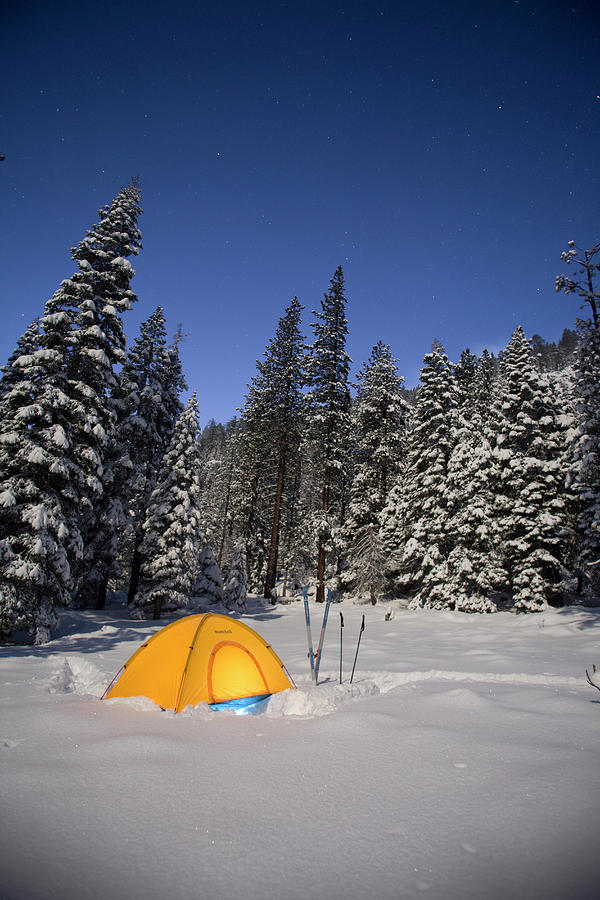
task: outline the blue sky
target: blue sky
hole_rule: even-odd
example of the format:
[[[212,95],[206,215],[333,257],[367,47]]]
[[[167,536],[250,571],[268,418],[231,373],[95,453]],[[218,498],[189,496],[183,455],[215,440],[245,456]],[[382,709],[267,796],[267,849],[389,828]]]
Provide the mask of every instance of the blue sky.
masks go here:
[[[343,265],[348,301],[349,349],[358,370],[380,338],[390,344],[409,385],[416,384],[421,361],[436,337],[456,360],[463,348],[499,350],[517,325],[555,341],[580,312],[576,300],[553,291],[567,240],[589,247],[598,241],[598,161],[600,146],[600,16],[593,3],[533,2],[292,2],[130,3],[9,2],[0,39],[0,147],[7,159],[0,163],[0,305],[3,321],[0,356],[5,361],[25,327],[74,267],[69,252],[97,219],[97,213],[133,175],[140,175],[143,191],[143,252],[134,262],[139,303],[124,321],[130,342],[156,306],[163,305],[171,334],[180,322],[188,336],[181,351],[188,383],[198,391],[203,419],[227,420],[243,402],[246,386],[282,312],[295,294],[305,307],[306,330],[337,265]]]

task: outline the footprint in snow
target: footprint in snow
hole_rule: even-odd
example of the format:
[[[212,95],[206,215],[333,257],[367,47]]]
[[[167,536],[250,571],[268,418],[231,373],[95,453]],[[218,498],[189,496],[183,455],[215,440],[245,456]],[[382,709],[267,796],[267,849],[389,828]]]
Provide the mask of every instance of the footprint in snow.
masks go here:
[[[19,739],[15,740],[8,738],[0,737],[0,749],[9,750],[15,748],[26,739]]]

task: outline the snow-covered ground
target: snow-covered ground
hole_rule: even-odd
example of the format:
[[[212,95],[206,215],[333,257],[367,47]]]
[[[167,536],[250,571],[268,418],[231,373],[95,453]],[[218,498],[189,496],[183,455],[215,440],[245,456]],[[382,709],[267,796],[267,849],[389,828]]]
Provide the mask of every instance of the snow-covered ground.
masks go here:
[[[394,619],[385,621],[386,606],[332,605],[318,688],[311,687],[302,603],[262,608],[256,603],[243,618],[272,644],[297,682],[298,690],[275,696],[260,715],[237,716],[200,707],[175,715],[140,700],[99,701],[107,683],[144,638],[166,623],[131,621],[119,603],[102,612],[65,612],[59,637],[45,648],[0,647],[0,897],[128,900],[178,898],[201,900],[350,900],[425,897],[443,900],[542,900],[592,900],[600,895],[600,694],[586,684],[584,670],[600,660],[600,609],[572,608],[519,617],[506,613],[484,616],[445,612],[395,610]],[[348,683],[362,612],[367,618],[353,686]],[[339,609],[344,612],[344,683],[339,685]],[[315,645],[323,608],[311,604]]]

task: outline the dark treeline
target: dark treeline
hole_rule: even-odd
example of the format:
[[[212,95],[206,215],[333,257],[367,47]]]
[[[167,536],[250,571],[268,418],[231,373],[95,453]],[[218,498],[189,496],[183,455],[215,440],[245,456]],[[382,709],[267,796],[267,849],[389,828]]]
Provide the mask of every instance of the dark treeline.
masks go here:
[[[463,353],[454,364],[437,340],[425,356],[419,386],[407,391],[389,345],[380,340],[353,382],[346,347],[348,328],[343,271],[338,267],[311,322],[312,342],[306,343],[299,300],[292,298],[257,364],[240,415],[227,424],[211,422],[200,432],[197,395],[182,403],[186,385],[179,357],[181,330],[169,341],[162,307],[151,313],[127,351],[122,317],[136,300],[130,284],[134,272],[128,259],[140,251],[140,190],[135,182],[123,189],[72,253],[78,271],[66,279],[19,340],[0,382],[0,639],[48,641],[61,606],[104,607],[109,589],[126,590],[132,615],[159,617],[164,607],[193,609],[218,604],[243,612],[247,589],[269,598],[294,595],[302,584],[309,584],[320,602],[328,589],[375,602],[380,597],[403,597],[413,606],[489,613],[501,607],[530,612],[565,600],[573,589],[594,591],[598,573],[600,505],[600,332],[594,287],[597,247],[581,252],[571,242],[562,257],[575,277],[557,276],[556,289],[577,294],[589,314],[555,344],[517,328],[501,355]]]

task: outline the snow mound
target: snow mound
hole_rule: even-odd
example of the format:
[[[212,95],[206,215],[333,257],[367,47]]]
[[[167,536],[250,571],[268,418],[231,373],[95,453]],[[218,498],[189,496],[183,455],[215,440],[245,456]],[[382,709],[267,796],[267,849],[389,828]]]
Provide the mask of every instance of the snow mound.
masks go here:
[[[160,711],[161,708],[151,699],[143,696],[135,696],[137,697],[115,698],[108,699],[104,702],[111,705],[122,706],[128,707],[132,709],[145,712]],[[169,713],[170,711],[163,711]]]
[[[302,685],[295,690],[278,693],[272,696],[262,714],[273,717],[293,716],[307,718],[329,715],[346,703],[368,697],[400,690],[408,686],[430,681],[471,684],[508,684],[521,685],[526,684],[569,687],[581,686],[584,679],[547,674],[502,673],[482,673],[429,670],[399,673],[391,672],[371,672],[362,677],[359,682],[339,684],[333,680],[320,683],[317,687]],[[486,705],[485,701],[469,688],[463,686],[443,692],[440,696],[440,703],[445,704],[451,702],[464,707],[479,709]]]
[[[541,685],[559,687],[580,687],[584,679],[547,673],[541,674],[511,673],[486,673],[428,670],[424,671],[394,672],[386,671],[365,673],[357,682],[339,684],[332,673],[316,687],[310,683],[301,684],[294,690],[288,690],[274,694],[266,703],[247,711],[257,716],[310,718],[330,715],[346,704],[363,698],[396,692],[409,686],[425,682],[456,683],[457,687],[440,694],[439,702],[474,708],[483,705],[481,697],[465,686],[471,684],[486,684]],[[104,672],[85,657],[70,656],[61,660],[55,659],[58,665],[50,676],[48,687],[50,693],[65,694],[71,693],[100,699],[107,688],[107,678]],[[194,707],[190,706],[178,713],[178,717],[193,717],[208,721],[235,714],[233,710],[211,710],[208,704],[201,703]],[[159,711],[168,716],[176,715],[172,710],[164,710],[148,698],[140,696],[129,698],[115,698],[106,702],[117,704],[144,711]]]
[[[61,660],[49,679],[48,689],[49,693],[73,693],[100,698],[103,694],[107,686],[106,675],[100,668],[84,658],[76,656],[71,656]]]
[[[328,715],[334,712],[342,705],[350,701],[381,693],[375,679],[362,679],[360,683],[354,684],[343,684],[325,683],[318,686],[285,691],[273,695],[265,708],[265,714],[270,717],[297,716],[305,718]]]

